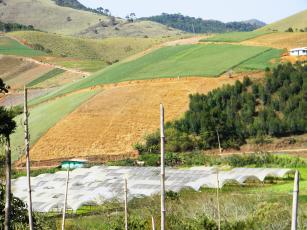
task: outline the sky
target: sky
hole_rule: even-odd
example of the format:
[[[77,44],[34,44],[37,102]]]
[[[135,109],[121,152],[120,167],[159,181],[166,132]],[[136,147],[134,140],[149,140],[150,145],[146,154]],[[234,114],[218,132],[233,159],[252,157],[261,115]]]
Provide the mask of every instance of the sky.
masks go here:
[[[94,8],[101,7],[109,9],[114,16],[124,17],[129,13],[133,12],[136,13],[137,17],[142,17],[158,15],[164,12],[167,13],[181,13],[185,15],[207,19],[216,19],[224,22],[248,20],[254,18],[261,20],[267,23],[270,23],[286,17],[303,10],[307,8],[307,0],[78,0],[80,2],[88,7]]]

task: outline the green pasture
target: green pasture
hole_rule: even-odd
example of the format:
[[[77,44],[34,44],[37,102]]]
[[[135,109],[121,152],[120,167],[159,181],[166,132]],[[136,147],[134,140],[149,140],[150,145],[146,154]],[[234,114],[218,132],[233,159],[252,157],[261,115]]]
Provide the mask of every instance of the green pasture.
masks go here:
[[[50,94],[32,101],[33,104],[46,100],[53,97],[61,95],[81,89],[101,84],[113,83],[134,80],[138,80],[173,77],[188,76],[196,76],[213,77],[218,76],[228,70],[239,66],[247,60],[251,59],[271,49],[266,47],[259,47],[225,44],[202,44],[198,45],[189,45],[169,47],[165,47],[132,61],[115,64],[103,70],[96,73],[89,77],[68,85]],[[262,69],[269,65],[267,58],[260,58],[260,63],[258,64]],[[276,54],[276,58],[280,57]]]
[[[232,32],[220,34],[217,34],[211,37],[204,39],[200,40],[203,42],[241,42],[247,40],[263,35],[267,33],[268,32],[262,31],[253,31],[249,32]]]
[[[77,108],[80,104],[84,102],[97,93],[94,91],[87,91],[83,92],[74,94],[44,103],[30,109],[29,123],[30,139],[30,144],[32,145],[52,127],[60,120]],[[11,136],[12,153],[12,157],[13,161],[17,160],[21,153],[24,147],[24,134],[22,122],[24,117],[21,115],[15,118],[17,125],[15,132]]]
[[[44,74],[38,78],[27,84],[27,87],[32,87],[47,80],[56,76],[65,72],[65,70],[57,68],[54,69]]]
[[[263,70],[267,67],[271,67],[275,65],[273,64],[279,63],[279,59],[281,56],[283,52],[283,50],[279,49],[270,49],[252,58],[247,60],[238,66],[236,69],[241,71],[258,70]]]
[[[5,36],[0,36],[0,54],[11,55],[25,56],[29,57],[36,56],[41,56],[45,55],[45,53],[40,51],[34,50],[23,45],[16,41]]]

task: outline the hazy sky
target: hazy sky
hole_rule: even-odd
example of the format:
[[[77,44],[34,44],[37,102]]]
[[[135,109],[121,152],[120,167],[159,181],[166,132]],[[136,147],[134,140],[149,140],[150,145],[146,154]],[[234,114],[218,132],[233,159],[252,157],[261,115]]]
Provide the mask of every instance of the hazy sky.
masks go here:
[[[268,23],[278,20],[305,9],[307,9],[307,0],[79,0],[80,2],[89,7],[96,8],[100,6],[108,9],[116,16],[125,17],[128,13],[132,12],[136,13],[137,17],[149,16],[161,14],[162,12],[169,13],[182,13],[182,14],[196,17],[200,17],[204,19],[217,19],[225,22],[230,21],[236,21],[256,18]]]

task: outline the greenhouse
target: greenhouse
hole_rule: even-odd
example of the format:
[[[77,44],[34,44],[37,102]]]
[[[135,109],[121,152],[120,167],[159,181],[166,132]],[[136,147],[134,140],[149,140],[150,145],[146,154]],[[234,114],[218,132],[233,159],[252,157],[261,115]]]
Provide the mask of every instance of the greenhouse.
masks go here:
[[[121,201],[124,197],[124,179],[127,178],[128,184],[128,197],[129,199],[157,194],[160,192],[160,167],[128,167],[106,166],[95,166],[90,168],[80,168],[70,171],[67,203],[68,209],[75,211],[85,205],[98,205],[102,204],[106,201],[115,200]],[[229,171],[218,171],[213,167],[197,167],[188,169],[180,169],[166,168],[166,190],[177,192],[185,188],[198,190],[202,187],[215,188],[221,188],[226,184],[238,184],[243,185],[246,181],[250,180],[263,182],[268,177],[274,177],[281,178],[290,173],[295,173],[290,169],[252,168],[235,168]],[[52,211],[57,212],[61,211],[63,206],[67,175],[67,171],[60,171],[53,174],[42,174],[36,177],[31,178],[32,190],[33,210],[40,212],[48,212]],[[27,181],[26,177],[21,177],[12,181],[12,190],[14,195],[27,203]]]

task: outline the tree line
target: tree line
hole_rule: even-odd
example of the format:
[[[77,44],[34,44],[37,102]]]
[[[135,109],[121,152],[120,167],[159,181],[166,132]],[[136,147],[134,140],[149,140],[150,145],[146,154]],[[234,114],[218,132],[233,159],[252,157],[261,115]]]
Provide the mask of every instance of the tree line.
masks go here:
[[[222,148],[237,148],[246,143],[246,139],[253,138],[259,141],[264,140],[266,136],[279,137],[307,133],[307,67],[300,64],[284,64],[278,66],[272,70],[266,69],[266,78],[262,81],[253,81],[246,76],[242,82],[236,81],[234,85],[227,85],[212,91],[208,95],[200,94],[190,95],[190,100],[189,109],[185,114],[183,118],[166,124],[166,150],[170,152],[181,152],[217,148],[219,135]],[[145,144],[136,144],[135,147],[142,153],[150,152],[158,154],[160,142],[158,131],[145,137]]]
[[[53,0],[56,4],[60,6],[69,7],[74,9],[87,11],[103,15],[110,16],[111,14],[110,10],[109,9],[105,9],[102,7],[98,7],[97,9],[93,9],[85,6],[78,1],[76,0]]]
[[[214,20],[206,20],[199,18],[191,17],[180,14],[172,14],[162,13],[161,15],[143,18],[139,18],[142,20],[148,20],[160,23],[170,27],[193,33],[219,33],[237,31],[252,31],[261,27],[261,26],[255,24],[243,22],[232,22],[224,23],[220,21]]]
[[[5,32],[19,31],[30,30],[35,30],[35,28],[31,25],[24,25],[16,23],[5,23],[0,21],[0,31]]]

